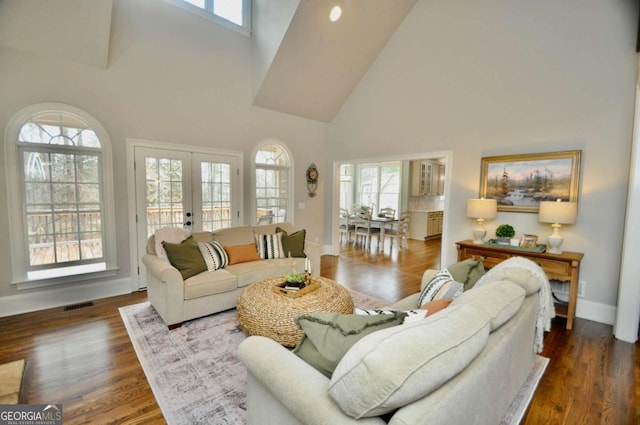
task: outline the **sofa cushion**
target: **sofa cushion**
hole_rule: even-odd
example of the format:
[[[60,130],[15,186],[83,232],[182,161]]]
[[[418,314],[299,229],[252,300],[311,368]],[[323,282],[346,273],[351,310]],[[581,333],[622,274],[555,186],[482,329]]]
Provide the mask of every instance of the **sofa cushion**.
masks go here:
[[[228,265],[232,265],[242,263],[256,261],[260,261],[261,259],[257,251],[257,247],[255,243],[251,243],[249,244],[238,245],[228,246],[223,246],[226,252],[228,257]]]
[[[211,242],[198,242],[198,246],[202,256],[207,266],[207,271],[214,271],[223,268],[227,265],[229,260],[225,250],[216,240]]]
[[[237,287],[237,277],[233,274],[223,269],[213,271],[206,271],[193,276],[184,281],[184,300],[194,299],[205,296],[212,295],[235,290]]]
[[[174,227],[164,227],[156,230],[153,236],[154,241],[153,248],[153,253],[163,260],[168,261],[167,253],[162,244],[163,242],[174,243],[174,244],[182,242],[190,235],[190,231],[182,228]],[[147,249],[149,252],[149,243]]]
[[[508,280],[519,285],[526,291],[526,295],[530,295],[539,291],[541,286],[541,280],[535,275],[531,269],[517,265],[510,265],[507,267],[495,267],[491,269],[482,277],[482,281],[488,280],[493,281],[504,280]]]
[[[424,286],[420,294],[417,307],[420,307],[426,303],[438,299],[451,299],[463,292],[463,284],[456,282],[448,270],[441,270],[434,276],[428,284]]]
[[[259,256],[263,259],[274,259],[286,257],[282,244],[282,232],[271,234],[255,234],[255,239]]]
[[[253,230],[251,226],[239,226],[237,227],[232,227],[223,229],[219,229],[213,232],[213,239],[219,242],[223,247],[229,246],[250,244],[255,242]]]
[[[452,305],[459,305],[466,304],[471,305],[483,311],[490,317],[491,331],[493,331],[509,320],[520,308],[523,302],[525,295],[525,290],[516,284],[506,280],[492,282],[474,287],[472,290],[464,292],[464,293],[452,301]]]
[[[282,243],[285,256],[298,257],[306,257],[304,250],[304,246],[306,234],[306,229],[299,230],[295,232],[289,234],[283,229],[277,226],[276,233],[282,233]]]
[[[166,252],[172,266],[179,270],[184,280],[190,277],[207,270],[207,267],[198,247],[197,242],[190,236],[180,243],[171,243],[163,241],[162,244]]]
[[[471,289],[479,278],[483,276],[485,272],[483,261],[484,261],[484,257],[479,257],[478,259],[470,258],[453,264],[447,267],[454,279],[464,285],[464,291]]]
[[[461,305],[448,308],[440,313],[417,322],[377,331],[359,340],[344,356],[333,373],[328,390],[330,396],[347,415],[357,418],[376,416],[389,412],[426,396],[463,370],[481,351],[486,344],[489,333],[489,319],[485,313],[470,305]],[[462,407],[465,400],[460,400]]]
[[[227,266],[225,270],[233,274],[237,277],[237,283],[238,287],[244,287],[263,279],[280,275],[278,267],[271,263],[279,260],[260,260],[249,262],[236,264]]]
[[[330,377],[339,361],[352,345],[365,336],[376,331],[401,324],[406,317],[406,313],[396,311],[390,314],[370,316],[364,315],[344,315],[336,313],[328,313],[322,312],[299,316],[295,319],[298,327],[304,331],[304,335],[297,345],[293,352],[326,376]]]

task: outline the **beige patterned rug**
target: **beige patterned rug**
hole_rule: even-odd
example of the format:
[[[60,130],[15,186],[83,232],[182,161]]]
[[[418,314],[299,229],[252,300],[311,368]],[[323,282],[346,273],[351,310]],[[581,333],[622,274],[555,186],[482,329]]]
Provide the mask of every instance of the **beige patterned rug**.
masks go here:
[[[120,312],[134,348],[160,408],[168,424],[244,425],[246,414],[246,370],[236,354],[238,345],[247,337],[239,327],[234,309],[187,322],[182,327],[169,331],[149,302],[119,308]],[[549,360],[538,356],[532,373],[502,423],[506,425],[516,425],[524,415]],[[351,290],[355,306],[366,309],[381,307],[385,302]]]
[[[25,360],[23,359],[18,360],[0,365],[0,404],[18,404],[19,402],[22,380],[25,364]]]

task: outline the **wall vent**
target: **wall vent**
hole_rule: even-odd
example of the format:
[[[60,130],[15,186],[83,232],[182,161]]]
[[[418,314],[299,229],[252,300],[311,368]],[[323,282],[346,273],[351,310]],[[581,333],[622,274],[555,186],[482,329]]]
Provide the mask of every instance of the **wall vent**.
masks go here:
[[[88,302],[80,303],[64,306],[64,311],[74,310],[77,309],[92,306],[95,304],[91,301]]]

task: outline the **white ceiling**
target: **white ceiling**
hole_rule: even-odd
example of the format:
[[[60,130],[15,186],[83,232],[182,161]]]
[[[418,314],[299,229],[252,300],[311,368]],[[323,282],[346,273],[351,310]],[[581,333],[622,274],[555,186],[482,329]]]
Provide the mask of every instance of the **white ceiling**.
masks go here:
[[[324,122],[331,122],[343,104],[414,5],[415,0],[299,0],[291,19],[282,25],[288,25],[275,52],[268,53],[272,58],[263,78],[254,89],[254,105]],[[269,25],[258,10],[254,17],[254,30],[256,34],[261,34],[261,27]],[[340,5],[343,10],[342,17],[336,22],[329,21],[329,12],[334,5]],[[256,6],[260,6],[260,0],[253,0]]]
[[[8,47],[37,53],[52,57],[61,58],[95,67],[107,68],[113,0],[59,0],[53,1],[31,0],[1,0],[0,5],[0,44]],[[41,36],[48,33],[48,37]],[[31,30],[37,27],[37,31]]]

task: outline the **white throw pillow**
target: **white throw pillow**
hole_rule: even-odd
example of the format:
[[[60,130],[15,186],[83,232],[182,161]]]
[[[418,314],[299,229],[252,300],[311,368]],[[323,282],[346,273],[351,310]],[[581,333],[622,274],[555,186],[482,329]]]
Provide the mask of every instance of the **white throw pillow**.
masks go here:
[[[418,301],[417,307],[420,307],[427,303],[436,299],[453,299],[462,293],[464,289],[464,285],[460,282],[456,282],[450,272],[446,269],[440,271],[425,285],[420,294]]]
[[[412,323],[419,320],[424,319],[427,315],[427,310],[412,309],[410,310],[406,310],[400,311],[407,314],[402,324]],[[390,315],[399,312],[398,310],[388,309],[381,309],[367,310],[355,308],[354,313],[358,315],[373,315],[388,314]]]
[[[270,234],[255,234],[255,241],[260,258],[265,259],[285,258],[286,256],[283,249],[282,242],[282,232]]]
[[[206,243],[199,242],[198,245],[199,249],[207,267],[207,271],[214,271],[227,266],[229,261],[228,256],[225,250],[222,245],[216,241],[211,242],[204,242]]]

